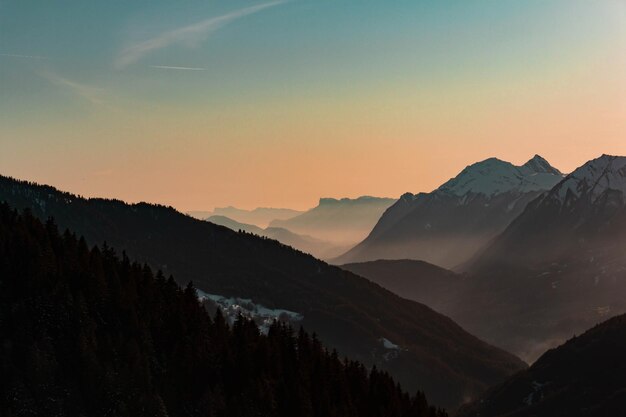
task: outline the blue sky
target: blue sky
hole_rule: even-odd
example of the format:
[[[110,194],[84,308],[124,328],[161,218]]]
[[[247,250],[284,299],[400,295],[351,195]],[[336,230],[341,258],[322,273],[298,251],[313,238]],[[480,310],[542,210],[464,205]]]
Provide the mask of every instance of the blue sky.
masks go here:
[[[537,67],[543,70],[552,66],[558,67],[582,54],[616,47],[606,40],[618,34],[610,23],[613,1],[589,2],[572,0],[550,1],[368,1],[296,0],[287,2],[211,1],[188,0],[184,2],[156,1],[67,1],[5,0],[0,5],[0,53],[46,57],[39,60],[2,55],[2,92],[14,97],[22,97],[35,90],[53,100],[55,88],[44,89],[43,80],[35,79],[46,71],[75,82],[114,90],[118,87],[121,95],[150,99],[180,96],[183,101],[212,91],[224,95],[285,90],[294,94],[314,88],[357,88],[383,82],[395,77],[410,77],[427,82],[454,82],[469,75],[505,77]],[[126,49],[179,29],[255,7],[268,8],[228,21],[216,30],[197,35],[180,35],[181,39],[143,54],[130,63],[118,65]],[[176,74],[152,66],[205,68],[202,74]]]
[[[626,2],[618,0],[436,1],[304,0],[282,1],[152,1],[0,0],[0,144],[9,151],[0,156],[0,167],[6,173],[49,182],[89,194],[111,194],[128,199],[162,200],[186,208],[224,204],[305,206],[324,193],[338,197],[363,193],[391,195],[434,187],[474,158],[493,155],[518,161],[535,152],[554,157],[567,170],[598,152],[626,152],[619,142],[626,129],[616,116],[623,108],[626,38]],[[347,178],[334,187],[312,170],[325,153],[337,154],[356,149],[352,160],[326,160],[330,168],[355,163],[354,171],[364,175],[368,155],[383,155],[384,179]],[[205,195],[200,184],[182,192],[150,190],[138,181],[126,189],[116,188],[120,178],[166,176],[167,170],[155,168],[172,160],[172,169],[190,165],[188,176],[209,185]],[[265,158],[268,165],[230,175],[226,185],[211,186],[228,161],[233,166],[257,156]],[[261,191],[278,182],[285,190],[284,173],[294,171],[290,159],[303,160],[291,186],[309,183],[310,194]],[[428,177],[411,163],[425,156],[448,158],[440,177]],[[538,124],[528,143],[513,151],[510,143],[519,144],[528,123]],[[569,136],[573,152],[569,159],[557,153]],[[507,128],[492,121],[505,106]],[[586,146],[590,132],[597,132],[598,149]],[[566,120],[575,120],[575,129],[557,128]],[[543,105],[555,114],[547,117],[536,113]],[[76,171],[84,175],[83,183],[75,183]],[[584,109],[590,110],[586,119],[579,116]],[[202,170],[215,165],[219,171]]]

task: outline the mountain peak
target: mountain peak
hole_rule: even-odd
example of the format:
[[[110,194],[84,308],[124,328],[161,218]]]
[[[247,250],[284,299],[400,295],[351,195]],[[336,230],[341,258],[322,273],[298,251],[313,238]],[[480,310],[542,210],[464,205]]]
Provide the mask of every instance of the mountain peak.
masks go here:
[[[541,157],[537,155],[522,166],[516,166],[509,162],[492,157],[468,166],[458,175],[440,186],[436,191],[459,196],[470,194],[481,194],[491,196],[508,192],[522,192],[548,190],[562,179],[562,174]]]
[[[589,193],[591,197],[596,198],[605,191],[609,189],[619,191],[626,194],[626,157],[603,154],[599,157],[589,161],[568,175],[556,190],[560,199],[562,199],[566,196],[568,191],[577,196],[584,194]]]
[[[548,173],[558,175],[563,175],[560,171],[552,166],[546,159],[537,154],[535,156],[525,163],[522,167],[529,169],[536,173]]]
[[[318,206],[330,205],[349,204],[358,204],[379,203],[383,203],[392,202],[396,200],[394,199],[382,197],[377,197],[365,195],[354,198],[348,198],[344,197],[339,199],[330,197],[320,197]]]

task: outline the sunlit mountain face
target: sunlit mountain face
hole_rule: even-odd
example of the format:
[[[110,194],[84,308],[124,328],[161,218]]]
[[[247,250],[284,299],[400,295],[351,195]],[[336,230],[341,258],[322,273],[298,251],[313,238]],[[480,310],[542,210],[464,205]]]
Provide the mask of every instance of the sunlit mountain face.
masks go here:
[[[618,0],[563,0],[512,2],[313,0],[166,1],[0,0],[0,399],[0,416],[339,417],[578,417],[621,416],[626,409],[623,323],[626,301],[626,2]]]

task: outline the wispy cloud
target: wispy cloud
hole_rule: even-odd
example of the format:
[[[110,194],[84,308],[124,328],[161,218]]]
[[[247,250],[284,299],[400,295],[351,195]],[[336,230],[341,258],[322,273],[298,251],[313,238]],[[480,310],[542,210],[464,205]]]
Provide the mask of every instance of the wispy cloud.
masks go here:
[[[190,67],[174,66],[156,65],[152,65],[149,67],[157,69],[174,70],[196,71],[205,71],[206,69],[207,68],[199,67]]]
[[[7,57],[17,58],[30,59],[44,60],[48,59],[48,58],[44,56],[30,55],[16,54],[4,53],[0,53],[0,56]]]
[[[152,52],[169,46],[175,44],[186,44],[192,46],[207,39],[210,34],[222,27],[238,19],[287,2],[287,0],[277,0],[236,10],[227,14],[207,19],[194,24],[167,31],[149,39],[130,45],[123,50],[118,57],[115,64],[117,68],[124,68],[138,61],[146,55]]]
[[[49,71],[39,73],[43,78],[55,85],[65,88],[76,96],[86,100],[95,105],[101,105],[105,103],[102,97],[104,90],[101,88],[73,81],[58,75]]]

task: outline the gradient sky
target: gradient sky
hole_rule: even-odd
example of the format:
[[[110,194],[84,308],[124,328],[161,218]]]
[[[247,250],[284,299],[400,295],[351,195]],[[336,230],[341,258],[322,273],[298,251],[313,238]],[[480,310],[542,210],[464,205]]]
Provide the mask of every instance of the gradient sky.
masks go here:
[[[626,155],[626,0],[520,0],[446,1],[294,0],[290,1],[162,0],[0,0],[0,173],[44,183],[85,196],[103,196],[163,203],[187,210],[233,205],[248,208],[262,206],[311,207],[320,196],[355,197],[363,194],[396,197],[404,192],[430,191],[471,163],[492,156],[522,164],[537,152],[565,172],[603,153]]]

